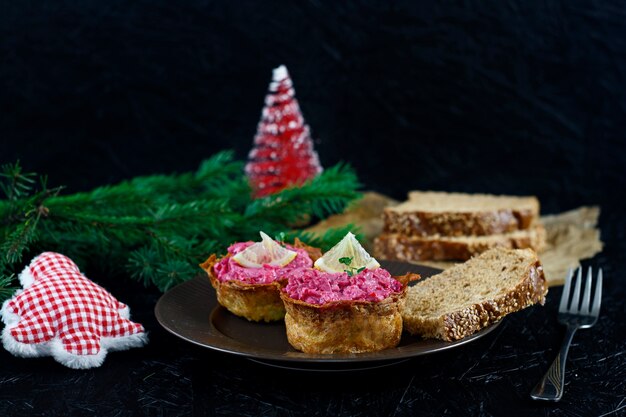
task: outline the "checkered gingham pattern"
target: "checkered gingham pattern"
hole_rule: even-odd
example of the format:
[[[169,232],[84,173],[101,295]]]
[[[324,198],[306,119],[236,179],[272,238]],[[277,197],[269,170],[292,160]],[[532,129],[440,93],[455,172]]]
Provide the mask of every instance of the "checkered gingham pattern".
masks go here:
[[[34,259],[29,268],[34,279],[33,283],[12,299],[8,304],[8,310],[20,317],[19,324],[10,330],[11,334],[18,342],[26,344],[37,344],[47,342],[58,336],[65,351],[75,355],[97,355],[101,349],[100,342],[101,337],[117,337],[133,335],[144,332],[143,326],[122,317],[126,305],[116,300],[113,296],[81,274],[76,264],[66,256],[51,252],[45,252]]]

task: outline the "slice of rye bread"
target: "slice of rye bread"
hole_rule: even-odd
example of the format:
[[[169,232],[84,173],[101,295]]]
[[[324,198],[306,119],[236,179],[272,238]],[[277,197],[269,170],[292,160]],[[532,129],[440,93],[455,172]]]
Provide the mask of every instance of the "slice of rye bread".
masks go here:
[[[471,236],[453,237],[441,236],[425,237],[407,236],[391,233],[383,233],[374,240],[374,257],[382,259],[408,261],[433,260],[455,260],[464,261],[489,249],[496,247],[519,249],[529,248],[539,251],[544,250],[546,243],[546,230],[541,224],[536,224],[531,229],[515,231],[510,233],[485,236]]]
[[[429,338],[437,338],[449,341],[461,339],[499,320],[507,314],[520,310],[536,303],[544,303],[548,288],[541,264],[535,252],[530,249],[514,249],[494,248],[464,263],[450,268],[439,274],[418,282],[409,288],[403,313],[403,327],[410,333]]]
[[[536,197],[528,196],[523,197],[499,195],[452,193],[427,191],[414,191],[409,193],[409,200],[395,207],[386,208],[383,213],[384,225],[384,233],[398,233],[408,236],[420,236],[437,235],[451,236],[500,234],[530,228],[539,215],[539,202]]]

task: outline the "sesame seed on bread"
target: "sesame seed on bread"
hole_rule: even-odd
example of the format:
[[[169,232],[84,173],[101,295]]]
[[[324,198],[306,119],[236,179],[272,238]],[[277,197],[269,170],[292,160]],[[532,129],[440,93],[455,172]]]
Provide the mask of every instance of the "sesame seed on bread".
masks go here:
[[[456,265],[435,276],[419,281],[408,289],[405,305],[402,315],[404,329],[410,333],[427,338],[437,338],[449,341],[461,339],[499,320],[506,315],[537,303],[544,303],[548,289],[541,264],[535,252],[530,249],[517,249],[493,248],[462,264]]]

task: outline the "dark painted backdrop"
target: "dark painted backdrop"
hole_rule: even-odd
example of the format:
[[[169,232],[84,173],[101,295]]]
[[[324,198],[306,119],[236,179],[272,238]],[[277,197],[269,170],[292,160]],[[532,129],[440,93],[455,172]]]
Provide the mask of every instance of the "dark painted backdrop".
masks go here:
[[[624,136],[626,131],[626,14],[620,2],[559,1],[551,2],[446,2],[408,6],[385,1],[357,4],[307,2],[109,1],[2,2],[0,17],[0,160],[9,162],[19,157],[27,168],[50,174],[51,182],[79,190],[140,174],[190,170],[203,158],[222,148],[233,148],[242,159],[250,148],[272,68],[284,62],[291,72],[305,118],[311,126],[323,165],[346,159],[355,166],[366,187],[402,198],[408,189],[421,188],[539,195],[547,212],[583,204],[611,202],[607,195],[625,188]]]

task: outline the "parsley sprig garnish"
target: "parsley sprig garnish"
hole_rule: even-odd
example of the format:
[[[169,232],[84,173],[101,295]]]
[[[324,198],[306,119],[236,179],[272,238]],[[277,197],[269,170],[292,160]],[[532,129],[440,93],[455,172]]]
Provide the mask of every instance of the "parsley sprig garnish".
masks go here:
[[[352,276],[361,272],[367,268],[363,267],[359,268],[358,269],[354,267],[350,267],[351,262],[352,264],[353,257],[343,257],[338,259],[339,263],[343,264],[349,267],[343,271],[346,272],[348,276],[352,277]]]

